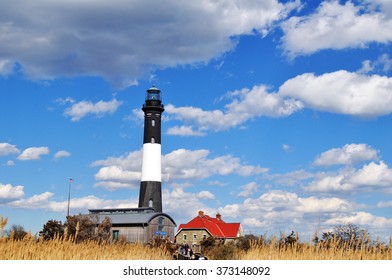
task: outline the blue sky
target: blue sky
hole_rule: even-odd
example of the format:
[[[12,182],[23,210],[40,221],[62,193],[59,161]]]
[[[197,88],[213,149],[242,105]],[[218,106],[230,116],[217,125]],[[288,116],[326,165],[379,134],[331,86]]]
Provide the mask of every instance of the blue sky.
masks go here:
[[[392,119],[392,2],[388,0],[362,1],[208,1],[155,1],[95,0],[69,1],[19,0],[2,3],[0,21],[0,215],[9,218],[9,225],[18,224],[33,232],[38,232],[49,219],[65,220],[69,179],[74,178],[71,193],[71,214],[86,213],[87,209],[109,207],[136,207],[140,182],[143,117],[141,109],[147,89],[153,85],[161,89],[164,108],[162,129],[162,150],[163,208],[180,224],[193,218],[200,209],[212,216],[219,212],[225,221],[241,223],[245,233],[268,234],[297,230],[308,240],[315,231],[326,231],[341,223],[351,222],[369,230],[372,235],[386,238],[392,234],[392,133],[390,127]]]

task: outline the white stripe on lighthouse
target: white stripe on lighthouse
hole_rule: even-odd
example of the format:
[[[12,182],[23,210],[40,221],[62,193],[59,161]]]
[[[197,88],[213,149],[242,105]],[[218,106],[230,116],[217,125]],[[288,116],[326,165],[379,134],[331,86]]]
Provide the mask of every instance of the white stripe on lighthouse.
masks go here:
[[[156,143],[155,144],[149,143],[144,143],[143,146],[143,153],[142,172],[141,181],[152,181],[161,182],[161,145]]]

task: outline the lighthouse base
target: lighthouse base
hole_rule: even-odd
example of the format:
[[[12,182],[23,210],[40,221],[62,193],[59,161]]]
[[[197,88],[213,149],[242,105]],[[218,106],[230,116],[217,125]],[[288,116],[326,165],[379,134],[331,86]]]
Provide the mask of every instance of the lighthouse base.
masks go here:
[[[157,212],[162,212],[162,201],[161,186],[161,182],[155,181],[142,181],[140,185],[139,202],[138,208],[139,207],[152,207]]]

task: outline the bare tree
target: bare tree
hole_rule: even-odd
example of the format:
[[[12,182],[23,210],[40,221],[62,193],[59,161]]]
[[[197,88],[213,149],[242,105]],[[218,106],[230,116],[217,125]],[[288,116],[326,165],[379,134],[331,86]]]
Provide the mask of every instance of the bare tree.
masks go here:
[[[17,240],[22,240],[27,234],[27,232],[25,231],[23,226],[19,225],[12,225],[10,230],[8,232],[8,236],[10,239]]]

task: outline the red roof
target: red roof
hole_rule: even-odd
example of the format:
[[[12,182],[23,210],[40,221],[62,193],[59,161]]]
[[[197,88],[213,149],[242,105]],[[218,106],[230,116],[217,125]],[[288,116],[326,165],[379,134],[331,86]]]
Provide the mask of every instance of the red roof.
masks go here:
[[[225,223],[217,214],[217,218],[211,218],[210,216],[206,215],[201,211],[200,211],[198,216],[197,216],[186,224],[180,224],[176,235],[183,229],[204,229],[208,231],[212,236],[220,238],[235,238],[240,230],[240,223]]]

